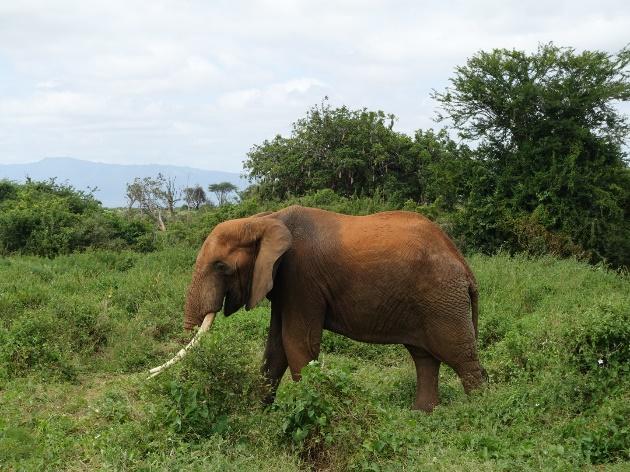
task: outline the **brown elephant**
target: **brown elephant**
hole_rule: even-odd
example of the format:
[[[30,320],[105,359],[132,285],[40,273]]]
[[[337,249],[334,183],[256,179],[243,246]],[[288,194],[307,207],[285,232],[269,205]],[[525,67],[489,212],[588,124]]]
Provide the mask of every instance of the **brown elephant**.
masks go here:
[[[349,216],[312,208],[292,206],[282,210],[224,222],[216,226],[207,238],[198,254],[186,301],[184,326],[188,329],[200,324],[206,315],[222,310],[227,317],[245,305],[248,310],[254,307],[266,296],[271,302],[271,318],[262,371],[270,386],[269,402],[273,401],[278,384],[288,366],[294,380],[299,380],[301,369],[310,361],[318,357],[323,328],[356,340],[373,343],[396,343],[405,345],[414,360],[417,373],[417,390],[414,408],[431,411],[438,402],[438,373],[441,361],[451,366],[461,379],[466,392],[481,385],[485,380],[476,349],[478,298],[474,276],[458,249],[439,227],[424,217],[415,213],[398,211],[380,213],[368,216]]]

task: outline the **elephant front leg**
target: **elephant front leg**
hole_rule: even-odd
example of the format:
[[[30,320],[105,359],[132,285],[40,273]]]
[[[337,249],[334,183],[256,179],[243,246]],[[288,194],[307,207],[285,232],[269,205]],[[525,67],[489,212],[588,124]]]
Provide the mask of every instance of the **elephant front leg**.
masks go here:
[[[302,368],[307,365],[310,361],[317,359],[320,351],[320,346],[324,322],[324,313],[303,311],[297,312],[288,312],[284,311],[282,321],[282,340],[291,374],[294,381],[300,380]]]
[[[282,323],[279,310],[272,309],[271,319],[269,329],[261,372],[269,390],[262,402],[266,405],[272,404],[275,398],[277,388],[283,375],[287,369],[288,363],[282,340]]]

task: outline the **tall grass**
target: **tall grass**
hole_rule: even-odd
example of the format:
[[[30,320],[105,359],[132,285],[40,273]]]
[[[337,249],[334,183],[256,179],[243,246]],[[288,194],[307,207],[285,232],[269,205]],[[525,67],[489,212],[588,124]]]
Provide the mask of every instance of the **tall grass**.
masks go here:
[[[405,350],[399,346],[367,345],[326,332],[320,363],[307,367],[302,383],[282,382],[275,406],[263,409],[259,367],[269,318],[267,305],[226,318],[220,316],[211,332],[181,364],[148,382],[145,370],[167,358],[190,337],[181,330],[183,299],[197,249],[191,245],[171,247],[152,253],[94,251],[51,259],[11,257],[0,260],[0,470],[299,470],[320,469],[343,470],[574,470],[598,463],[603,470],[622,470],[630,466],[630,282],[628,276],[571,260],[499,256],[474,256],[469,259],[480,283],[480,353],[491,380],[488,387],[468,398],[451,369],[441,368],[440,405],[432,415],[411,411],[416,374]]]

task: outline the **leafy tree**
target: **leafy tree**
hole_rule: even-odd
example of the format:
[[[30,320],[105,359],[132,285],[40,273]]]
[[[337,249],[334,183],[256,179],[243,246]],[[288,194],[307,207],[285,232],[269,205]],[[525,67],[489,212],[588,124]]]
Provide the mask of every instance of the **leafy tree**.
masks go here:
[[[229,182],[222,182],[218,183],[208,185],[208,190],[214,193],[216,197],[218,206],[222,206],[228,202],[230,194],[236,192],[238,188],[233,184]]]
[[[470,172],[475,163],[472,158],[472,151],[466,146],[459,145],[448,136],[447,132],[443,129],[436,133],[430,129],[426,131],[417,130],[414,137],[414,147],[419,157],[419,186],[421,193],[421,203],[436,205],[440,210],[452,211],[463,204],[466,200],[470,192]]]
[[[380,195],[399,208],[409,199],[430,204],[443,192],[449,193],[447,197],[441,197],[446,206],[451,207],[460,199],[462,190],[449,187],[449,183],[460,187],[455,174],[463,172],[460,167],[463,150],[443,132],[438,133],[418,131],[413,138],[392,130],[396,117],[383,111],[351,110],[346,107],[333,108],[324,101],[321,105],[312,107],[303,118],[294,123],[290,138],[279,136],[252,148],[245,163],[250,179],[257,184],[259,194],[264,198],[286,198],[290,196],[300,196],[323,189],[330,189],[343,197]],[[434,184],[434,177],[439,176],[439,184]]]
[[[200,185],[196,185],[193,187],[188,187],[183,189],[184,200],[189,208],[199,209],[199,207],[207,202],[207,198],[204,190]]]
[[[589,251],[594,260],[605,259],[619,265],[630,264],[630,176],[622,147],[630,129],[627,118],[616,109],[615,103],[630,99],[630,49],[626,48],[614,55],[599,51],[577,52],[546,43],[530,54],[522,51],[501,49],[476,54],[463,66],[457,67],[449,88],[433,95],[442,104],[438,120],[448,120],[462,138],[477,145],[477,165],[471,175],[473,181],[463,221],[472,243],[493,251],[502,240],[517,246],[520,231],[533,225],[543,230],[568,236],[571,242]]]
[[[365,185],[375,181],[378,166],[388,172],[391,166],[385,146],[388,137],[394,137],[395,133],[390,129],[394,119],[393,115],[386,116],[383,112],[370,112],[364,109],[353,111],[345,107],[333,109],[325,102],[318,106],[312,107],[303,118],[294,123],[291,137],[285,138],[279,135],[272,140],[252,148],[245,163],[245,168],[249,170],[250,178],[258,183],[263,196],[285,198],[291,195],[299,196],[314,190],[329,188],[342,195],[369,192]]]
[[[126,194],[129,210],[136,204],[142,213],[153,219],[157,226],[161,231],[165,231],[166,229],[162,216],[162,212],[169,207],[169,201],[171,205],[174,203],[170,198],[165,187],[165,178],[159,173],[157,178],[146,177],[142,178],[136,177],[132,183],[128,183]]]

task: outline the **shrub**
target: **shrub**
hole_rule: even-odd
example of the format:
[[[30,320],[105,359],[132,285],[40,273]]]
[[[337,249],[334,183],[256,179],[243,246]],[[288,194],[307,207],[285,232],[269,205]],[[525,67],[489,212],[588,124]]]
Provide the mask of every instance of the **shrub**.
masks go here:
[[[26,181],[23,185],[5,181],[0,185],[0,254],[20,253],[51,257],[91,247],[117,249],[130,248],[140,251],[149,251],[155,248],[151,225],[147,222],[137,218],[129,219],[117,211],[105,210],[92,195],[76,190],[70,186],[57,184],[53,179],[47,182]]]
[[[41,314],[21,318],[15,321],[7,331],[0,331],[0,364],[4,368],[3,376],[9,378],[18,377],[34,372],[64,380],[73,380],[76,376],[76,370],[70,359],[70,348],[59,338],[63,339],[62,332],[56,319],[46,314]]]
[[[284,439],[298,448],[301,452],[302,456],[312,461],[319,460],[325,446],[329,446],[342,435],[342,422],[347,416],[353,404],[350,394],[353,390],[348,371],[343,369],[335,368],[324,369],[318,361],[312,361],[301,370],[302,378],[300,382],[288,384],[274,405],[274,409],[280,413],[283,418],[282,431]]]
[[[600,304],[586,311],[583,317],[569,328],[565,337],[568,341],[568,352],[569,360],[574,368],[585,376],[585,384],[590,386],[593,394],[609,395],[612,388],[621,387],[619,379],[627,378],[630,374],[630,312],[626,309],[614,305]]]

